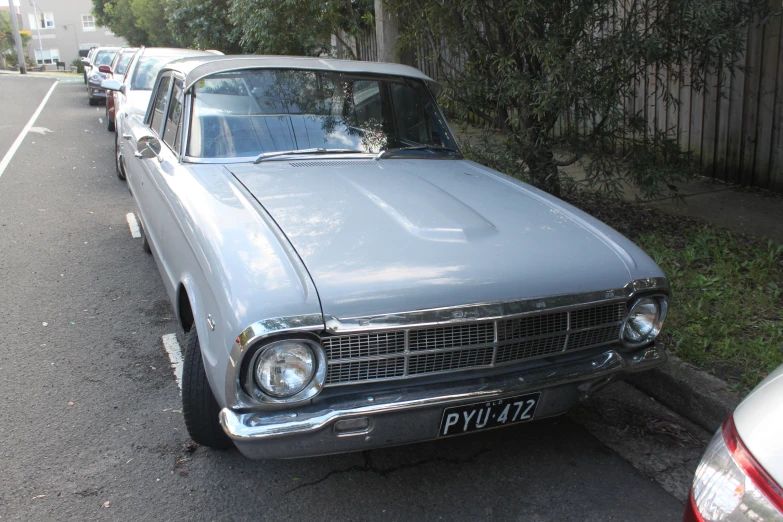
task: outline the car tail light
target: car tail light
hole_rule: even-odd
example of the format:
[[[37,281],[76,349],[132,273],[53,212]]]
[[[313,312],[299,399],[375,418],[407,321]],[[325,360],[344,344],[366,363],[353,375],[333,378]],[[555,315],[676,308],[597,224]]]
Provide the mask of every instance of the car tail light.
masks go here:
[[[684,518],[685,522],[695,521],[700,522],[736,521],[783,522],[783,490],[760,465],[746,448],[737,433],[732,416],[730,416],[712,439],[696,472],[692,487],[690,501]]]

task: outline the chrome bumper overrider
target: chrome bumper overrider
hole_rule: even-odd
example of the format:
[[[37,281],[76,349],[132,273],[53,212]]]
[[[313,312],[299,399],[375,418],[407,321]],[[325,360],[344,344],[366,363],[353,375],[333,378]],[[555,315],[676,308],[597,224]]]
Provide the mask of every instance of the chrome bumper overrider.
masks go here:
[[[665,349],[657,344],[629,352],[611,349],[599,354],[551,366],[489,378],[461,381],[449,384],[406,386],[377,393],[359,393],[338,397],[327,403],[318,403],[293,410],[237,413],[225,407],[220,413],[220,424],[245,457],[258,459],[291,458],[357,451],[386,446],[429,440],[437,438],[443,407],[480,402],[536,391],[542,391],[535,418],[554,416],[564,412],[615,378],[660,366],[666,361]],[[336,429],[337,422],[356,419],[354,426],[342,431]]]

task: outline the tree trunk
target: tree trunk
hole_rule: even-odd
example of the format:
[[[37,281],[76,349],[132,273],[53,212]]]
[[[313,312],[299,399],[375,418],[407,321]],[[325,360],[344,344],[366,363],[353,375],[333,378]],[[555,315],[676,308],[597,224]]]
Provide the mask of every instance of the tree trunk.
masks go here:
[[[526,157],[525,162],[528,166],[531,183],[536,187],[556,196],[560,196],[561,191],[561,187],[558,168],[550,143],[542,143],[538,146],[530,149]]]

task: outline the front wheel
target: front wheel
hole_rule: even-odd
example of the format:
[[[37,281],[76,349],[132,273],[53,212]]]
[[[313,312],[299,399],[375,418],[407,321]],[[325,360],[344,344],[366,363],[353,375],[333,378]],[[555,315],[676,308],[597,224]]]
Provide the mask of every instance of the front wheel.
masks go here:
[[[88,102],[90,106],[96,106],[99,104],[99,100],[96,98],[89,96],[88,98]]]
[[[220,408],[216,401],[209,384],[204,367],[198,336],[194,325],[187,334],[182,381],[182,401],[184,418],[188,433],[193,441],[201,445],[215,449],[226,449],[233,446],[231,439],[227,436],[221,427],[218,420]]]

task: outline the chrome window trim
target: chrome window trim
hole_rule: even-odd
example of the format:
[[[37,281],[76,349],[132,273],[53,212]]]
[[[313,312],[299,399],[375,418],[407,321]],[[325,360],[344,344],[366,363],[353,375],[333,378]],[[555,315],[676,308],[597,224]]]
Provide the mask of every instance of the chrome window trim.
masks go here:
[[[369,72],[357,72],[337,71],[333,69],[311,69],[294,66],[249,66],[245,65],[206,73],[187,82],[187,75],[183,79],[183,89],[188,101],[194,97],[194,87],[198,81],[213,75],[261,69],[278,70],[291,70],[310,71],[327,73],[336,71],[345,74],[367,75],[392,78],[405,78],[422,82],[431,96],[438,115],[452,138],[456,136],[437,101],[437,97],[432,85],[439,86],[437,82],[430,79],[389,73]],[[187,120],[187,135],[182,131],[182,137],[186,139],[182,145],[180,159],[181,163],[204,164],[237,163],[254,162],[258,155],[227,158],[202,158],[185,155],[189,142],[191,125],[190,124],[193,114],[189,109]],[[345,155],[335,154],[330,154],[328,159],[363,158],[370,158],[377,159],[378,153],[346,153]],[[325,159],[323,155],[296,155],[297,160],[316,159]],[[409,158],[394,158],[397,159],[454,159],[445,157],[425,157],[413,156]],[[456,151],[461,156],[456,159],[464,159],[461,150],[455,139]],[[286,161],[290,159],[290,156],[282,156],[274,160]],[[192,101],[187,108],[192,109]],[[174,69],[167,69],[163,70],[172,71]]]
[[[269,161],[289,162],[296,157],[296,161],[319,160],[369,159],[374,159],[377,154],[367,153],[338,153],[329,155],[317,154],[298,154],[284,155],[270,159]],[[253,163],[258,155],[253,156],[230,157],[216,158],[204,158],[189,156],[183,156],[183,162],[195,164],[213,164],[236,163]],[[192,115],[188,119],[192,119]]]
[[[154,84],[151,97],[145,115],[143,122],[152,132],[154,136],[158,138],[159,141],[163,142],[163,132],[165,132],[166,118],[171,97],[172,92],[174,75],[171,70],[163,70],[158,76]],[[167,77],[171,78],[170,83],[167,89],[168,92],[165,105],[163,111],[163,122],[160,135],[151,125],[154,112],[155,101],[161,81]]]
[[[253,323],[236,338],[229,356],[226,380],[226,406],[233,410],[254,410],[287,407],[291,403],[260,402],[251,397],[243,390],[240,380],[241,363],[250,346],[271,336],[299,332],[322,332],[335,334],[376,332],[386,330],[475,322],[481,320],[509,319],[554,311],[562,311],[629,300],[641,292],[655,291],[668,296],[670,285],[665,277],[636,279],[620,289],[553,296],[520,300],[483,303],[399,313],[340,319],[328,315],[312,314],[270,318]],[[526,361],[554,355],[554,354],[531,358]],[[497,364],[498,367],[519,362]],[[356,384],[373,382],[368,380]],[[579,348],[587,349],[597,345]],[[498,337],[496,327],[495,342]],[[452,370],[465,372],[465,369]],[[438,375],[453,372],[445,371]],[[408,345],[406,332],[406,350]],[[604,345],[613,343],[598,343]]]
[[[182,122],[180,122],[180,135],[178,136],[180,143],[180,150],[174,150],[164,139],[166,128],[168,125],[169,117],[169,110],[171,105],[174,85],[177,80],[181,80],[184,86],[184,78],[176,72],[173,72],[171,85],[169,91],[169,99],[166,105],[166,109],[164,117],[164,121],[163,132],[159,140],[161,143],[165,144],[176,158],[179,159],[181,152]],[[185,115],[184,111],[185,107],[184,92],[183,90],[183,111],[180,116],[181,120],[185,119]]]
[[[191,91],[185,90],[184,95],[183,109],[181,127],[179,139],[180,141],[177,156],[179,164],[186,163],[186,154],[189,141],[190,126],[192,115],[192,98]],[[183,90],[184,88],[184,79],[183,81]]]

